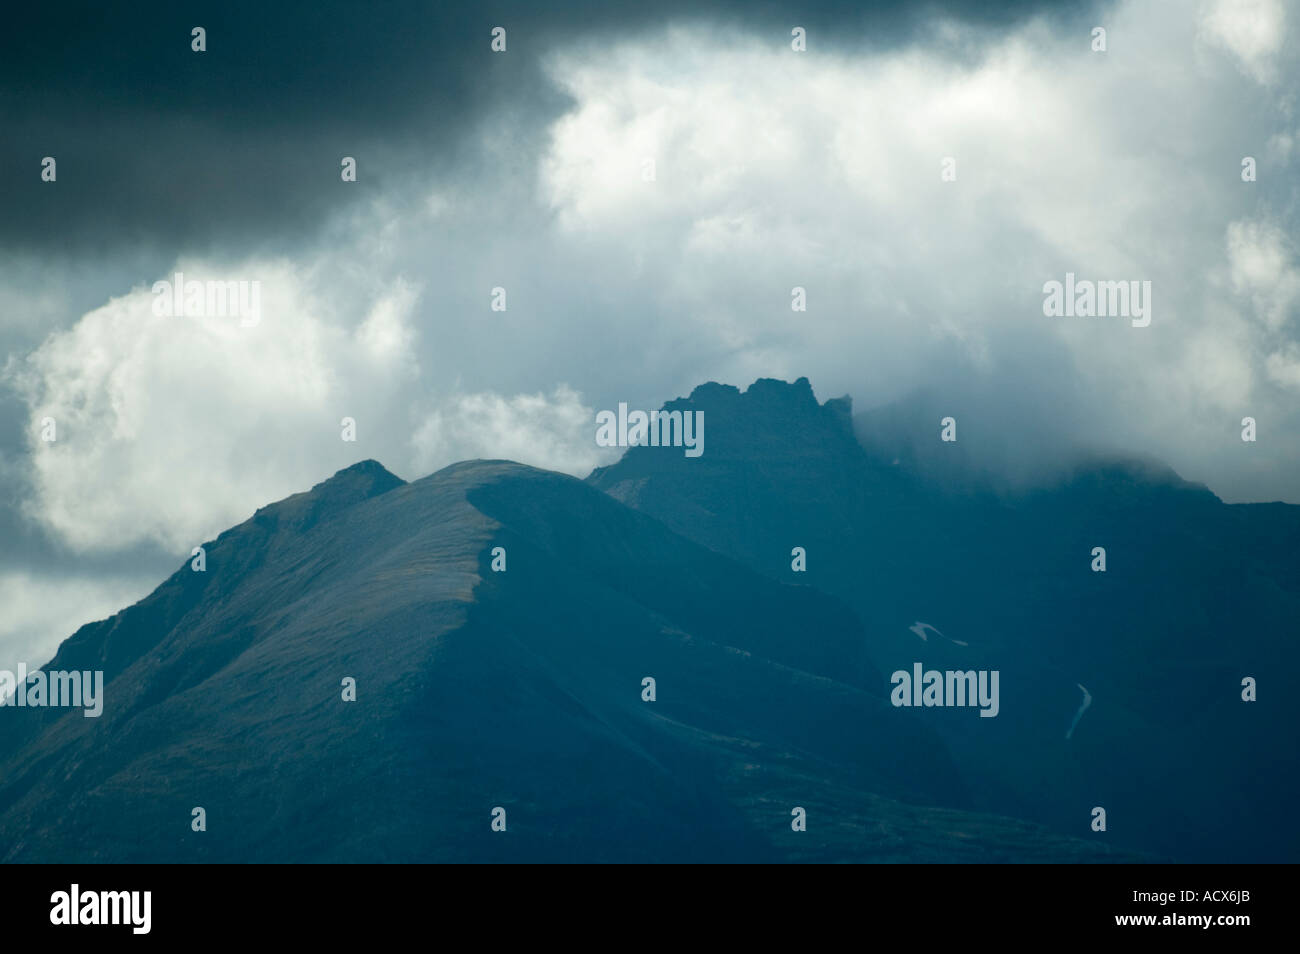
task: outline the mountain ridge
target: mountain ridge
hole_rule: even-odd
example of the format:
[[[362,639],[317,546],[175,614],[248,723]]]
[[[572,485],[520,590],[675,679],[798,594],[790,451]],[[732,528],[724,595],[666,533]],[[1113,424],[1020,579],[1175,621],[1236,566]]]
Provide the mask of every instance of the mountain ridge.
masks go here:
[[[1240,776],[1283,742],[1291,711],[1286,654],[1271,634],[1300,602],[1300,575],[1288,557],[1300,535],[1292,510],[1242,509],[1138,467],[1084,472],[1080,479],[1022,494],[942,493],[860,444],[849,398],[818,402],[808,380],[761,379],[745,390],[710,382],[664,406],[711,413],[708,452],[696,461],[638,446],[584,481],[503,460],[463,461],[409,483],[368,459],[265,508],[206,544],[206,573],[183,566],[142,601],[69,637],[46,668],[104,668],[107,704],[101,720],[62,710],[9,709],[0,743],[0,859],[84,861],[89,836],[93,860],[579,860],[1094,861],[1223,857],[1283,815],[1296,788],[1294,766],[1270,767],[1262,794]],[[969,710],[897,708],[889,703],[889,673],[920,661],[933,668],[1002,670],[1002,713],[990,720]],[[1234,669],[1270,675],[1270,694],[1252,709],[1223,701]],[[1244,635],[1225,651],[1219,623],[1235,587],[1248,598]],[[1186,759],[1206,743],[1222,753],[1216,774],[1189,772]],[[1109,574],[1087,573],[1087,548],[1098,534],[1108,539]],[[1086,834],[1091,805],[1108,806],[1117,834]],[[509,838],[488,829],[489,808],[508,808]],[[1283,835],[1256,852],[1290,858],[1296,847]],[[193,806],[208,811],[210,833],[188,829]],[[809,810],[809,831],[790,831],[793,805]],[[792,547],[806,548],[807,571],[791,572]],[[357,702],[341,700],[342,677],[356,678]],[[1172,560],[1168,579],[1134,570]],[[656,677],[657,698],[643,699],[645,676]],[[1217,546],[1222,571],[1199,564]],[[1150,739],[1156,750],[1131,754],[1134,739]]]
[[[1110,846],[1065,839],[1031,824],[961,810],[961,783],[941,743],[919,720],[888,705],[877,674],[852,676],[863,633],[846,606],[804,587],[776,584],[692,543],[574,478],[506,462],[474,461],[405,484],[368,461],[259,512],[212,541],[206,573],[170,578],[156,593],[59,649],[57,662],[115,661],[100,719],[83,719],[78,711],[10,709],[0,715],[30,728],[0,759],[0,857],[8,861],[779,860],[1126,859]],[[790,829],[790,800],[797,797],[816,821],[813,835],[800,841]],[[507,834],[491,832],[489,808],[505,805],[511,818]],[[356,702],[343,702],[339,686],[344,676],[356,679]],[[658,676],[658,700],[642,699],[645,674]],[[491,570],[496,545],[506,548],[507,572]],[[206,811],[207,831],[189,828],[194,807]]]

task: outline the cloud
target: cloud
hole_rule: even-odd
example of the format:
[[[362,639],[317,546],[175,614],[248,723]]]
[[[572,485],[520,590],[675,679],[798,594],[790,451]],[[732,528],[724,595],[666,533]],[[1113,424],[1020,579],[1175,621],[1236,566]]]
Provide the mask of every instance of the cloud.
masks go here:
[[[1272,223],[1257,221],[1239,221],[1229,224],[1227,232],[1227,251],[1232,284],[1235,291],[1249,298],[1254,316],[1271,332],[1279,332],[1290,319],[1300,299],[1300,274],[1288,235]]]
[[[333,471],[370,455],[417,477],[457,460],[498,456],[581,475],[608,459],[594,444],[594,413],[573,389],[561,384],[549,393],[503,395],[490,391],[441,393],[421,376],[418,332],[410,321],[422,290],[401,277],[375,281],[364,317],[352,324],[332,296],[339,282],[350,286],[345,302],[358,302],[355,274],[342,274],[323,259],[309,265],[251,261],[226,269],[187,259],[176,266],[188,282],[260,282],[263,316],[254,325],[237,316],[159,316],[154,292],[143,285],[89,312],[68,330],[52,335],[23,361],[11,361],[4,375],[27,406],[30,463],[28,513],[64,545],[91,555],[150,543],[182,556],[264,504],[311,486]],[[355,421],[356,442],[343,440],[343,420]],[[53,420],[55,441],[43,440],[45,421]]]
[[[230,0],[195,13],[163,0],[143,0],[108,16],[99,5],[16,6],[0,34],[0,111],[5,117],[5,149],[0,152],[0,180],[6,183],[6,214],[0,218],[0,248],[99,254],[106,244],[150,245],[173,254],[205,255],[254,242],[279,254],[304,245],[335,215],[348,213],[380,193],[415,188],[431,161],[444,173],[475,161],[464,149],[486,123],[505,121],[526,149],[565,105],[537,68],[542,52],[583,39],[630,35],[667,20],[733,24],[788,36],[790,12],[784,5],[750,0],[664,0],[655,4],[595,4],[573,0],[503,0],[483,5],[443,3],[361,5],[331,0],[306,5]],[[797,15],[826,48],[845,35],[884,44],[905,42],[919,20],[938,11],[995,29],[1057,7],[1075,16],[1075,5],[1048,0],[993,5],[975,0],[937,0],[920,8],[895,2],[857,3],[821,0],[800,5]],[[343,155],[358,159],[358,181],[345,187],[338,175]],[[40,161],[47,155],[58,160],[57,183],[40,180]],[[507,27],[507,51],[494,55],[489,44],[494,26]],[[198,24],[207,30],[207,51],[191,49],[191,29]]]
[[[1292,343],[1288,343],[1279,350],[1268,355],[1266,359],[1266,369],[1270,379],[1283,387],[1296,391],[1300,391],[1300,347]]]
[[[312,485],[330,465],[344,466],[363,454],[341,440],[340,420],[350,415],[382,441],[395,395],[419,373],[405,346],[412,332],[404,325],[416,292],[399,280],[354,331],[337,321],[301,269],[284,262],[249,262],[232,269],[214,269],[194,260],[178,264],[187,280],[260,282],[263,317],[251,327],[238,317],[160,317],[154,313],[155,295],[143,285],[86,314],[69,330],[53,334],[23,362],[10,362],[6,374],[28,405],[33,515],[59,538],[77,550],[122,549],[147,539],[181,554],[267,502]],[[43,441],[41,422],[54,420],[56,441]]]
[[[1201,24],[1202,37],[1210,44],[1224,49],[1233,55],[1240,70],[1261,84],[1271,85],[1278,80],[1277,57],[1282,48],[1286,26],[1286,10],[1281,0],[1218,0],[1206,11]]]
[[[744,386],[759,376],[810,377],[823,397],[850,392],[861,409],[928,387],[959,414],[984,416],[983,433],[1003,432],[1002,460],[1030,462],[1069,442],[1151,454],[1232,499],[1300,498],[1300,445],[1279,437],[1241,454],[1232,425],[1250,413],[1274,436],[1296,432],[1295,211],[1285,192],[1295,125],[1278,90],[1188,69],[1202,26],[1177,3],[1119,5],[1106,15],[1111,51],[1092,53],[1087,31],[1035,17],[998,30],[947,21],[909,44],[866,48],[827,41],[793,53],[786,29],[674,27],[592,38],[580,32],[548,46],[540,68],[562,102],[537,138],[515,136],[508,111],[487,114],[450,181],[437,156],[427,155],[415,188],[379,187],[293,256],[182,255],[186,275],[263,281],[262,321],[252,328],[227,319],[154,317],[148,279],[71,319],[5,373],[26,413],[28,511],[60,541],[87,553],[152,543],[178,555],[270,502],[368,456],[411,478],[463,457],[509,457],[579,475],[602,460],[591,440],[594,408],[655,406],[710,378]],[[1152,281],[1153,323],[1043,317],[1042,284],[1070,272],[1087,279]],[[1239,157],[1272,141],[1259,183],[1240,182]],[[509,312],[490,311],[490,289],[508,286]],[[58,420],[57,443],[38,439],[42,416]],[[357,420],[358,442],[340,441],[341,418]],[[806,289],[808,311],[790,310],[793,287]],[[1292,68],[1286,46],[1273,57],[1281,74]],[[940,178],[946,157],[956,160],[956,181]]]
[[[919,386],[938,387],[971,413],[999,413],[1012,400],[1027,409],[1003,423],[1026,461],[1053,445],[1045,431],[1068,428],[1073,442],[1159,456],[1232,499],[1300,498],[1300,451],[1295,441],[1276,442],[1267,474],[1226,443],[1232,421],[1254,412],[1285,433],[1300,426],[1290,386],[1296,207],[1286,196],[1290,102],[1264,86],[1243,92],[1207,71],[1187,70],[1202,25],[1178,4],[1122,4],[1107,12],[1110,52],[1094,54],[1082,34],[1034,20],[998,36],[943,25],[930,42],[847,57],[836,50],[798,55],[770,38],[705,36],[684,27],[598,47],[575,45],[551,56],[546,68],[575,104],[554,126],[539,178],[562,239],[588,250],[599,300],[625,297],[619,323],[643,338],[678,341],[707,376],[744,385],[758,374],[809,375],[823,394],[853,393],[861,406],[893,399]],[[1069,272],[1087,280],[1152,282],[1153,323],[1141,330],[1122,320],[1044,318],[1041,286]],[[1265,182],[1243,184],[1238,159],[1270,141]],[[1239,41],[1236,48],[1290,70],[1294,58],[1279,44]],[[789,310],[794,286],[807,290],[808,312]],[[956,160],[957,181],[940,180],[945,157]],[[976,55],[952,56],[953,36]],[[641,174],[645,158],[656,159],[653,181]],[[984,401],[993,388],[1008,401]]]
[[[411,439],[416,451],[415,463],[418,470],[425,473],[465,458],[504,458],[584,477],[596,466],[612,462],[618,454],[600,450],[595,443],[595,411],[583,404],[579,394],[563,384],[548,394],[518,395],[508,398],[492,393],[456,395],[429,414]]]

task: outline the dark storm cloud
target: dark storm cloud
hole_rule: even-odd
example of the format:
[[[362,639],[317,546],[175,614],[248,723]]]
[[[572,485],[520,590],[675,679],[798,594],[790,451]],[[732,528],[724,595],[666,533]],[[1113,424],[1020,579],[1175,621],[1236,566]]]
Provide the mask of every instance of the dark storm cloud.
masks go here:
[[[120,8],[25,5],[9,12],[0,44],[0,209],[0,246],[10,249],[108,252],[126,245],[153,246],[166,253],[215,251],[227,243],[291,244],[319,225],[324,216],[382,191],[398,191],[417,173],[426,179],[459,165],[475,123],[486,115],[517,126],[516,140],[526,149],[566,104],[542,77],[540,55],[569,39],[630,32],[689,17],[747,29],[773,29],[774,41],[786,42],[790,25],[804,25],[817,45],[887,46],[905,42],[935,16],[947,15],[998,30],[1041,11],[1082,21],[1084,8],[1030,0],[993,5],[963,0],[934,4],[669,2],[653,4],[499,3],[485,6],[393,3],[139,3]],[[357,157],[360,173],[357,185],[342,189],[338,165],[344,155]],[[490,30],[500,24],[510,32],[506,56],[489,51]],[[58,160],[57,184],[40,182],[40,160],[47,155]],[[189,31],[197,25],[207,29],[207,52],[191,52]]]

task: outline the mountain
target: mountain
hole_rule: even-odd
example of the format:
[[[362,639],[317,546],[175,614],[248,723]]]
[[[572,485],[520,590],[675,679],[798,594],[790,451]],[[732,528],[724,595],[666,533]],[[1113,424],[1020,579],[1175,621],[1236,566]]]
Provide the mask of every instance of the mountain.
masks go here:
[[[940,733],[917,712],[889,705],[887,675],[868,658],[869,634],[846,603],[813,587],[775,580],[572,478],[503,461],[471,461],[408,484],[367,460],[302,493],[271,505],[207,544],[203,573],[186,563],[151,595],[108,620],[84,626],[61,646],[47,670],[102,669],[105,675],[103,715],[93,719],[71,709],[0,708],[0,859],[11,862],[679,861],[1085,861],[1133,859],[1105,838],[1069,838],[1036,824],[978,811]],[[793,809],[806,810],[807,831],[792,831]],[[191,830],[195,807],[205,811],[206,831]],[[505,809],[506,831],[491,829],[497,807]],[[645,678],[654,678],[654,701],[642,698]],[[355,680],[355,701],[344,700],[347,679]]]
[[[981,431],[965,425],[957,443],[941,442],[939,416],[919,414],[915,403],[854,418],[848,397],[818,402],[806,378],[792,384],[763,378],[744,390],[709,382],[664,408],[704,412],[710,441],[705,456],[693,459],[655,447],[633,447],[614,465],[594,471],[587,482],[675,530],[778,581],[803,583],[848,602],[865,627],[869,660],[881,673],[924,668],[1000,671],[1002,702],[999,717],[971,720],[968,712],[935,707],[913,710],[947,742],[975,808],[1036,820],[1064,833],[1087,832],[1093,807],[1107,809],[1109,837],[1119,844],[1184,860],[1297,860],[1300,842],[1289,808],[1299,793],[1300,506],[1229,505],[1161,465],[1137,460],[1083,456],[1052,480],[1021,488],[980,471],[961,442]],[[1258,679],[1258,702],[1243,702],[1243,678]],[[793,548],[806,551],[806,570],[793,570]],[[1106,570],[1094,571],[1094,547],[1105,548]]]

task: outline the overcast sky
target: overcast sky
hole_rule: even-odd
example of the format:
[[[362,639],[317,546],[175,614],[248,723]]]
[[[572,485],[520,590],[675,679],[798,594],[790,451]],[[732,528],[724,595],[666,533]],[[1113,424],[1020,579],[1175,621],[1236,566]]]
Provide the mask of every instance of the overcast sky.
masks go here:
[[[583,476],[610,455],[593,444],[596,409],[657,406],[710,379],[745,387],[757,377],[809,377],[820,399],[850,393],[861,411],[929,387],[961,414],[993,417],[1026,464],[1064,443],[1156,457],[1230,501],[1300,500],[1300,255],[1296,254],[1300,139],[1296,11],[1276,0],[1149,1],[1060,8],[1048,3],[936,3],[901,13],[893,4],[661,3],[623,12],[565,3],[441,11],[380,4],[133,5],[129,11],[18,12],[0,48],[0,620],[0,668],[42,664],[73,629],[145,595],[197,545],[267,504],[368,456],[409,480],[466,457],[506,457]],[[1070,272],[1082,279],[1151,281],[1151,323],[1044,316],[1043,285]],[[261,319],[154,316],[152,285],[179,270],[191,279],[261,282]],[[341,157],[357,158],[357,182],[340,180]],[[1240,441],[1244,416],[1258,420],[1258,442]],[[191,51],[191,27],[206,27],[207,52]],[[357,442],[340,440],[341,418],[357,420]],[[506,27],[506,52],[491,51],[492,27]],[[807,289],[807,312],[791,311],[793,287]],[[41,181],[42,157],[56,157],[57,180]],[[43,418],[57,421],[57,441],[41,441]],[[1242,158],[1255,159],[1257,181],[1242,181]],[[806,28],[806,52],[790,47],[795,26]],[[506,289],[506,311],[491,310],[493,288]],[[1106,51],[1094,51],[1093,27],[1106,29]],[[956,181],[940,178],[946,157],[955,159]]]

